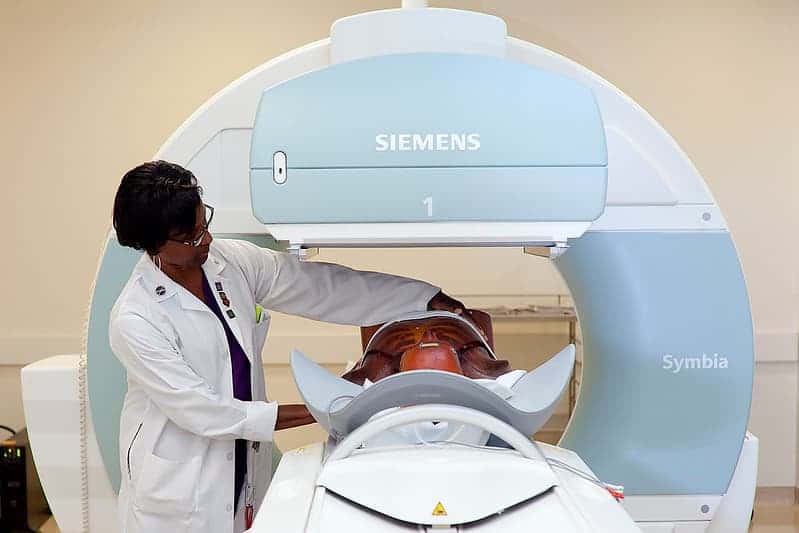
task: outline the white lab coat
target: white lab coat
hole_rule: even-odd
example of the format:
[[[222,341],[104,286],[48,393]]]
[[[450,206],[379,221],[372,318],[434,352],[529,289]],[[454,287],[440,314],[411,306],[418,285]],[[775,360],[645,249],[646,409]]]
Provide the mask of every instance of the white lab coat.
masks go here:
[[[271,477],[271,446],[277,413],[277,403],[267,402],[261,355],[269,323],[267,312],[257,324],[255,306],[341,324],[364,325],[380,323],[406,312],[422,310],[439,289],[419,281],[370,272],[361,272],[337,265],[299,261],[291,255],[261,249],[245,241],[213,240],[204,270],[222,312],[232,309],[236,318],[225,317],[251,363],[252,402],[243,402],[233,398],[229,349],[222,325],[205,304],[165,275],[144,254],[112,310],[109,330],[111,347],[127,371],[128,388],[120,420],[120,449],[121,479],[119,507],[122,533],[197,532],[234,533],[234,443],[237,438],[260,443],[259,447],[248,446],[248,482],[254,484],[256,512]],[[231,307],[224,306],[218,293],[219,283],[226,294]]]

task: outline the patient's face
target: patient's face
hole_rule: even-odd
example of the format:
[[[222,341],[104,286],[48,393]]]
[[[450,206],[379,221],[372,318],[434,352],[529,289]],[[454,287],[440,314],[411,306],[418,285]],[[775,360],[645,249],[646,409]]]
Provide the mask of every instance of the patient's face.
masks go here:
[[[471,378],[494,378],[511,370],[508,361],[494,359],[490,353],[485,335],[460,317],[435,316],[427,318],[399,321],[379,329],[370,340],[360,361],[342,377],[361,385],[367,377],[372,383],[397,372],[424,369],[431,369],[452,372]]]

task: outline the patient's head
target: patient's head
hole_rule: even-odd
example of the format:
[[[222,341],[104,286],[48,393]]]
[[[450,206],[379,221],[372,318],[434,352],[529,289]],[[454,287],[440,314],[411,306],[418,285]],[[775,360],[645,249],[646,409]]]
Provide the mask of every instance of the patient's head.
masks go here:
[[[439,340],[435,329],[427,329],[419,342],[403,352],[399,363],[401,372],[410,370],[431,369],[463,374],[457,351],[447,340]]]
[[[360,385],[367,379],[374,382],[398,372],[423,369],[431,369],[452,372],[471,378],[495,378],[511,370],[509,362],[495,359],[491,346],[491,323],[487,314],[476,311],[467,311],[466,317],[442,312],[428,312],[363,330],[364,354],[355,366],[342,377]]]

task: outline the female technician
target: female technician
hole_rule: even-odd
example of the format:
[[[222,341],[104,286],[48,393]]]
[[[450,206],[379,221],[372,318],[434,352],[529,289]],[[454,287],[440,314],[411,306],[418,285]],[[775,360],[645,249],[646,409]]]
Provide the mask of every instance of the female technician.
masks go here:
[[[263,249],[241,240],[214,240],[209,230],[214,209],[201,201],[201,190],[191,172],[175,164],[155,160],[126,172],[116,194],[113,217],[117,238],[122,245],[145,251],[112,310],[109,334],[112,349],[127,371],[128,388],[120,420],[120,447],[122,474],[118,506],[123,533],[195,532],[234,533],[246,528],[264,495],[271,476],[273,431],[314,422],[304,405],[279,405],[268,401],[260,357],[270,319],[266,309],[342,324],[365,325],[380,323],[406,312],[434,309],[462,312],[463,305],[427,283],[373,272],[362,272],[332,264],[301,262],[290,255]]]

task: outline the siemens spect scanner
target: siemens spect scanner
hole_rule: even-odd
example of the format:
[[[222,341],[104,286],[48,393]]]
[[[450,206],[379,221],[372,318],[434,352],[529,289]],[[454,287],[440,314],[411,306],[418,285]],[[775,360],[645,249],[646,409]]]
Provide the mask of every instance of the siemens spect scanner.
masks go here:
[[[191,168],[201,182],[208,202],[216,206],[215,235],[243,237],[266,246],[272,237],[303,257],[309,249],[331,247],[512,246],[549,257],[569,286],[582,326],[585,360],[579,401],[559,448],[529,440],[548,405],[513,405],[463,378],[430,371],[387,379],[351,395],[346,406],[322,406],[314,414],[332,436],[328,442],[285,453],[252,531],[270,531],[269,515],[292,531],[426,530],[433,527],[457,531],[583,531],[742,532],[747,529],[755,490],[757,440],[746,432],[752,387],[753,341],[747,291],[736,251],[723,216],[700,175],[669,134],[633,101],[598,75],[551,51],[508,36],[502,19],[478,13],[409,5],[402,9],[365,13],[335,21],[330,37],[291,51],[247,73],[208,101],[171,136],[156,156]],[[118,245],[110,233],[96,277],[83,356],[52,357],[23,369],[24,406],[32,445],[44,488],[61,531],[115,531],[115,491],[119,484],[118,419],[124,393],[124,374],[107,344],[108,313],[139,255]],[[362,444],[390,428],[442,419],[475,426],[505,441],[501,448],[451,443],[370,449]],[[309,383],[335,383],[299,353],[291,362],[300,391],[307,395]],[[433,388],[443,388],[437,400],[375,417],[375,405],[404,405]],[[551,375],[536,378],[556,396],[561,371],[571,365],[568,355],[553,358]],[[620,505],[584,475],[624,486],[625,498]],[[367,393],[377,404],[357,400]]]

